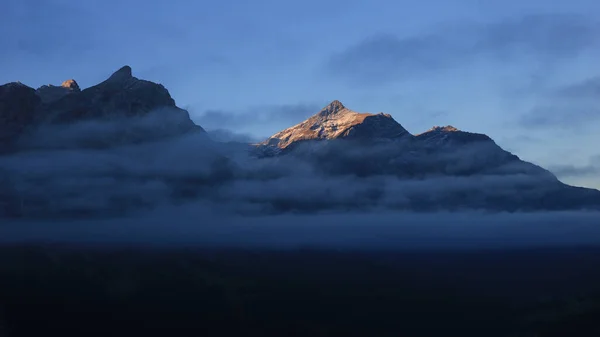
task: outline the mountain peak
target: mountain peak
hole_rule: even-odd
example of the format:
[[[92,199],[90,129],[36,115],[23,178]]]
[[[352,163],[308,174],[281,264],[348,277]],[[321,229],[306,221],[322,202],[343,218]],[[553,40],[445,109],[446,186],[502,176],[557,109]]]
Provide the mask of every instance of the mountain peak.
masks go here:
[[[71,79],[64,81],[61,85],[61,87],[69,89],[76,91],[80,91],[80,88],[77,82],[73,79]]]
[[[460,131],[459,129],[454,127],[450,125],[445,125],[447,126],[435,126],[428,131],[450,132],[456,132]]]
[[[322,109],[319,113],[320,116],[325,116],[329,115],[334,114],[342,110],[346,109],[344,105],[338,100],[334,100]]]
[[[283,149],[301,141],[318,140],[345,139],[360,139],[364,140],[387,139],[397,139],[403,137],[413,137],[407,131],[388,114],[359,113],[346,108],[340,101],[334,100],[315,115],[297,125],[288,128],[277,133],[260,145],[274,146]]]
[[[132,68],[127,65],[122,67],[111,75],[108,80],[108,81],[115,82],[119,82],[127,80],[133,78],[132,72]]]

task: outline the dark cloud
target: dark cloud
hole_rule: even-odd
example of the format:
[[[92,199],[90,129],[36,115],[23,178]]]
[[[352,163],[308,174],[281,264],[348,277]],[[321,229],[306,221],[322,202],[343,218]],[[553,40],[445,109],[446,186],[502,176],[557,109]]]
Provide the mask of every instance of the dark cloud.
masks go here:
[[[458,24],[420,35],[401,37],[394,35],[381,35],[373,36],[331,57],[325,65],[328,73],[347,78],[374,83],[405,79],[409,77],[432,73],[454,67],[466,66],[480,60],[512,61],[518,59],[534,58],[538,60],[550,62],[573,57],[588,49],[598,46],[600,29],[599,24],[584,16],[561,14],[552,15],[532,15],[485,24]]]
[[[589,164],[583,166],[567,165],[556,165],[549,168],[551,171],[559,177],[585,177],[600,176],[600,155],[598,156],[594,156],[589,160]]]
[[[220,110],[208,110],[201,114],[196,116],[195,119],[198,123],[207,129],[229,129],[255,127],[275,126],[283,128],[300,122],[321,110],[322,105],[316,104],[291,104],[289,105],[276,105],[256,107],[249,108],[243,111],[236,112]]]
[[[594,77],[581,82],[559,88],[551,92],[542,98],[542,102],[537,105],[520,120],[525,127],[544,128],[574,129],[579,130],[581,126],[591,125],[600,119],[600,77]]]

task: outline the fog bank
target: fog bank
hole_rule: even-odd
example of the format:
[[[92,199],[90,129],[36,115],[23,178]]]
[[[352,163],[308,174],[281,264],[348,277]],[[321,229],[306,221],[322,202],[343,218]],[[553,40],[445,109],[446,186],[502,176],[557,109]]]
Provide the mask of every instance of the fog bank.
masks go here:
[[[398,212],[306,214],[298,215],[289,214],[268,216],[240,216],[221,212],[217,206],[191,204],[186,206],[161,208],[139,216],[114,219],[49,221],[32,221],[22,220],[4,221],[0,227],[0,244],[40,244],[59,243],[93,245],[115,245],[169,247],[273,248],[278,249],[315,248],[348,249],[370,249],[505,248],[540,247],[600,244],[600,214],[592,212],[503,213],[462,212],[458,213],[402,213]]]

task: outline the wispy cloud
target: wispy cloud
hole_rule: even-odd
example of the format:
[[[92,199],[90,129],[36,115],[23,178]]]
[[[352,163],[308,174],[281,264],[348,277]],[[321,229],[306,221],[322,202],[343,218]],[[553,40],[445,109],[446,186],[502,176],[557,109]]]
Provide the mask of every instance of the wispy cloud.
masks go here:
[[[422,34],[402,37],[393,34],[372,36],[329,58],[326,63],[326,71],[341,78],[358,80],[372,83],[396,81],[441,71],[455,67],[467,66],[477,61],[500,61],[505,62],[533,59],[546,62],[553,62],[571,58],[599,45],[600,24],[584,16],[563,14],[531,15],[489,23],[460,23]]]
[[[548,169],[559,177],[571,178],[576,177],[594,177],[600,175],[600,155],[591,157],[587,165],[580,166],[570,165],[558,165],[552,166]]]
[[[269,129],[270,128],[276,130],[296,124],[300,122],[319,111],[322,106],[318,104],[303,103],[299,104],[279,105],[271,105],[256,107],[252,107],[242,111],[208,110],[199,115],[194,116],[195,121],[204,128],[209,130],[214,129],[242,129],[246,131],[253,128]]]
[[[593,77],[578,83],[561,87],[551,92],[542,98],[542,102],[538,104],[528,113],[522,117],[521,122],[525,127],[546,128],[577,128],[587,125],[591,125],[600,119],[600,77]]]

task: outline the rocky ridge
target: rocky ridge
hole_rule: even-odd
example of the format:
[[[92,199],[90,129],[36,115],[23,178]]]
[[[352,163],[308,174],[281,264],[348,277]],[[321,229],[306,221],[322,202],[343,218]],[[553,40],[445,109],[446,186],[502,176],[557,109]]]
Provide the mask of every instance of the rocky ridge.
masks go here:
[[[131,66],[124,66],[115,72],[106,80],[82,91],[76,81],[71,79],[63,82],[61,86],[45,85],[36,90],[18,82],[10,83],[0,86],[0,138],[3,145],[3,151],[18,150],[19,145],[28,147],[32,140],[27,138],[38,137],[35,130],[51,126],[65,126],[85,122],[113,123],[119,125],[119,134],[110,136],[106,141],[95,142],[104,146],[123,144],[130,142],[135,143],[169,137],[197,131],[205,131],[190,119],[187,111],[178,107],[166,88],[159,84],[133,77]],[[158,121],[150,127],[146,127],[140,130],[140,120],[150,116]]]

